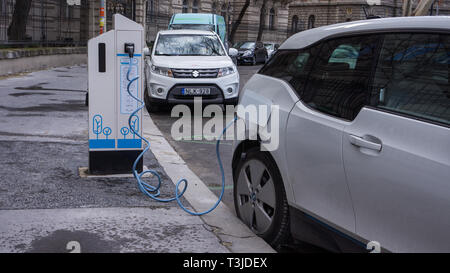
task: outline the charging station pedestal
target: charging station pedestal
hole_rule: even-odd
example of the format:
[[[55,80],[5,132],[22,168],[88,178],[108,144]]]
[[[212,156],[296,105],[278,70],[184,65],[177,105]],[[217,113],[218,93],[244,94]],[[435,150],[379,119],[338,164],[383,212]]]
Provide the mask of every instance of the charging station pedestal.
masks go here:
[[[143,93],[143,52],[144,34],[142,26],[119,14],[115,14],[113,18],[114,24],[114,29],[89,40],[88,45],[88,75],[89,97],[89,174],[108,174],[131,173],[134,162],[143,149],[142,140],[135,135],[129,127],[128,119],[131,113],[137,109],[139,103],[128,94],[127,87],[128,83],[127,74],[130,64],[129,54],[125,52],[125,45],[134,44],[134,53],[131,63],[130,79],[140,76],[130,87],[130,92],[142,101]],[[132,125],[135,131],[142,135],[142,110],[132,120]],[[143,165],[142,158],[137,167],[137,172],[142,172]]]

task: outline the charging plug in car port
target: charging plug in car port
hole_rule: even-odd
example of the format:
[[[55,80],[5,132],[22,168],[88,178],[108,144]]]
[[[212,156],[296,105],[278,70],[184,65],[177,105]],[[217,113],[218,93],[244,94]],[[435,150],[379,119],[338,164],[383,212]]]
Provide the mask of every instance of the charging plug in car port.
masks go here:
[[[135,48],[135,47],[134,43],[125,43],[125,47],[124,49],[125,53],[127,53],[131,59],[132,57],[133,59]]]

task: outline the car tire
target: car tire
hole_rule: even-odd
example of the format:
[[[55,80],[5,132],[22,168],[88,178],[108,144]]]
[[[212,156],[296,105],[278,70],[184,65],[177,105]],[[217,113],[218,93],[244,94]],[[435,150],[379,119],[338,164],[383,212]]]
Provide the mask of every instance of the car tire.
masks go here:
[[[261,152],[257,147],[246,152],[245,158],[240,160],[233,175],[234,185],[234,203],[237,216],[253,231],[259,236],[276,249],[285,244],[290,237],[290,231],[289,208],[282,180],[281,175],[274,161],[267,152]],[[264,168],[259,181],[252,181],[260,174],[253,174],[253,179],[250,169],[258,170]],[[245,190],[249,191],[246,197]],[[264,218],[261,216],[269,216],[269,218]],[[270,225],[266,220],[270,219]],[[270,191],[274,194],[269,195]],[[255,170],[254,173],[259,173]]]
[[[147,87],[145,87],[144,96],[144,100],[145,106],[149,114],[150,113],[154,113],[159,112],[161,111],[161,107],[158,105],[152,104],[148,95],[148,91]]]

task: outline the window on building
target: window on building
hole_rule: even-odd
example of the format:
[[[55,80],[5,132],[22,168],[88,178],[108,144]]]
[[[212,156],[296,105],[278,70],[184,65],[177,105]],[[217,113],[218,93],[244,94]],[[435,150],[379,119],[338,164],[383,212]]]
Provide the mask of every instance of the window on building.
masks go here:
[[[274,27],[275,21],[275,9],[273,8],[271,8],[269,12],[269,30],[274,30],[275,26]]]
[[[148,23],[153,22],[155,18],[155,0],[148,0],[146,3],[146,19]]]
[[[226,4],[223,4],[221,8],[221,17],[222,15],[225,19],[226,18],[227,8]]]
[[[183,0],[182,5],[182,12],[184,13],[188,13],[188,0]]]
[[[62,18],[67,19],[72,19],[74,15],[74,6],[69,5],[68,6],[67,1],[62,1],[60,7],[60,14]]]
[[[192,11],[192,13],[198,13],[199,9],[198,0],[193,0]]]
[[[372,90],[371,105],[378,108],[421,119],[428,120],[443,124],[450,125],[450,69],[450,35],[440,34],[418,34],[403,33],[399,34],[386,34],[376,69]]]
[[[315,27],[315,15],[310,15],[308,19],[308,29],[311,29]]]
[[[369,104],[369,88],[368,84],[370,79],[376,53],[376,49],[379,42],[379,36],[374,35],[370,35],[345,38],[341,38],[324,42],[314,64],[314,66],[309,76],[308,83],[304,93],[301,99],[312,108],[329,115],[348,120],[353,120],[359,112],[363,106]]]
[[[5,14],[6,12],[6,0],[0,0],[0,14]]]
[[[297,15],[294,15],[292,19],[291,33],[297,33],[299,28],[298,27],[299,20]]]

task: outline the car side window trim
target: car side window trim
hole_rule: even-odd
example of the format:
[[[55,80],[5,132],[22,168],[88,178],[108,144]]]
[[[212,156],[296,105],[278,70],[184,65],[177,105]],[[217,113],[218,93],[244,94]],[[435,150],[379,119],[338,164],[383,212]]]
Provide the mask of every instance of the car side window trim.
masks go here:
[[[450,124],[442,123],[437,121],[419,117],[399,112],[394,111],[387,109],[379,108],[374,106],[368,105],[367,105],[362,108],[365,108],[380,112],[391,114],[395,116],[399,116],[405,118],[430,124],[447,128],[450,128]]]

